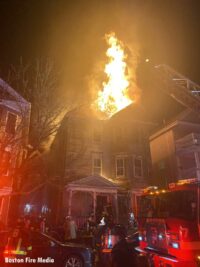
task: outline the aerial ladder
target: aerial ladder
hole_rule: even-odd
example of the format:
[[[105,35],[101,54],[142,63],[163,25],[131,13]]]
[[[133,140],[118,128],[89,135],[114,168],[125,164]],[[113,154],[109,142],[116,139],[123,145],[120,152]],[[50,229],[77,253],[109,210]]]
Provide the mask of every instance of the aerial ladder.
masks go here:
[[[167,65],[163,64],[155,66],[152,72],[152,77],[156,82],[159,81],[159,84],[162,84],[162,89],[173,98],[178,102],[187,108],[191,110],[200,114],[200,86],[176,71],[172,68]]]
[[[137,204],[138,218],[139,242],[139,246],[135,248],[138,253],[138,266],[153,267],[200,267],[200,180],[197,178],[179,180],[178,182],[169,184],[169,188],[161,189],[154,187],[147,188],[138,198]],[[200,86],[195,83],[166,65],[162,64],[151,69],[151,78],[163,91],[185,107],[200,115]]]

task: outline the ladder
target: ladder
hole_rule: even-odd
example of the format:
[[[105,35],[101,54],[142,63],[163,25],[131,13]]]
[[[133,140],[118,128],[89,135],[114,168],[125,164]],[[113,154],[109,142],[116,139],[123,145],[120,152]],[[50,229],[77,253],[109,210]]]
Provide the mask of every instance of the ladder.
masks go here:
[[[184,106],[200,114],[200,86],[195,83],[179,73],[172,68],[167,65],[163,64],[154,67],[153,75],[157,83],[158,80],[162,85],[162,89],[168,94],[173,97],[173,98]]]

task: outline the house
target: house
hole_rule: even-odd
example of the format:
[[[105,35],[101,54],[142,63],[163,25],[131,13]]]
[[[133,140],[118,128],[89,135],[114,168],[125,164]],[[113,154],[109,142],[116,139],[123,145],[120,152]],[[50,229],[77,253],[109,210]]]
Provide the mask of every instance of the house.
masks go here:
[[[180,179],[200,178],[200,174],[199,170],[200,166],[200,117],[196,115],[193,111],[187,109],[179,114],[164,126],[153,133],[150,137],[150,145],[152,164],[152,168],[153,178],[152,183],[156,185],[165,186],[172,182],[175,182]]]
[[[28,102],[10,86],[4,81],[0,78],[0,156],[1,154],[0,161],[0,221],[7,225],[8,220],[8,216],[10,203],[11,199],[11,193],[19,187],[19,181],[15,177],[16,170],[20,166],[21,162],[26,155],[26,146],[28,143],[28,137],[30,116],[31,106],[29,102]]]
[[[85,106],[81,106],[67,113],[63,121],[51,148],[51,155],[52,159],[51,164],[52,169],[50,173],[55,177],[60,177],[59,182],[65,189],[63,206],[65,207],[62,215],[66,215],[75,210],[76,203],[82,203],[87,196],[90,208],[85,216],[89,216],[89,211],[94,214],[101,213],[105,207],[113,203],[113,212],[117,221],[125,220],[127,214],[127,210],[130,210],[136,196],[148,183],[151,165],[148,138],[155,124],[148,120],[144,111],[140,106],[132,105],[119,112],[109,119],[100,119],[91,108]],[[79,200],[75,201],[69,200],[73,195],[75,200],[75,191],[82,191],[79,195]],[[80,218],[81,212],[77,211],[76,217]],[[92,192],[85,193],[90,187]],[[80,184],[79,190],[74,185]],[[112,188],[114,195],[109,191]],[[98,181],[95,186],[94,181]],[[82,202],[80,196],[82,194]]]

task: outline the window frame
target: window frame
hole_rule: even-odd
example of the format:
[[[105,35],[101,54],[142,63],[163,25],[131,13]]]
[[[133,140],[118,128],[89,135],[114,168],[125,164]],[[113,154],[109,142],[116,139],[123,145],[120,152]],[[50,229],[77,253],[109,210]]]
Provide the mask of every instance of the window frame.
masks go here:
[[[3,176],[8,176],[10,172],[11,168],[11,159],[12,153],[11,155],[11,150],[6,150],[6,148],[3,152],[2,157],[1,164],[7,164],[6,169],[1,170],[2,177]]]
[[[125,156],[121,155],[117,156],[116,157],[115,162],[116,174],[116,178],[124,178],[125,176]],[[118,160],[122,160],[123,164],[122,165],[124,166],[120,167],[122,166],[118,167],[117,165],[119,164],[117,164]],[[123,174],[118,174],[118,168],[122,168],[123,172]]]
[[[143,157],[141,156],[133,156],[133,169],[134,177],[139,178],[143,178]],[[140,160],[141,164],[140,163],[141,169],[140,168],[141,171],[141,175],[138,175],[136,172],[136,166],[135,162],[136,160]]]
[[[92,174],[95,175],[102,175],[102,164],[103,166],[102,161],[102,152],[93,152],[92,155]],[[100,160],[100,166],[95,166],[95,160]],[[99,169],[100,171],[101,172],[96,172],[95,169]]]
[[[7,111],[6,118],[5,127],[5,131],[7,134],[14,135],[16,134],[16,128],[17,124],[18,116],[17,114],[13,112]],[[8,123],[9,115],[15,116],[16,120],[15,121],[14,132],[13,132],[9,130],[6,129],[8,129],[7,126],[8,128]]]

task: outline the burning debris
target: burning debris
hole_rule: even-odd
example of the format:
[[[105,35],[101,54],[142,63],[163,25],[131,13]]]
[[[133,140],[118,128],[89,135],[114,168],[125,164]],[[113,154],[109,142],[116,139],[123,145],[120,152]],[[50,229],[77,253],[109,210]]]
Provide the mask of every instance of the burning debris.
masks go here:
[[[98,92],[98,96],[95,102],[95,108],[102,112],[108,117],[110,117],[117,112],[134,102],[134,101],[130,96],[130,81],[129,68],[126,62],[127,56],[124,51],[124,46],[122,42],[118,40],[114,33],[105,35],[106,41],[109,47],[106,52],[106,56],[109,58],[109,62],[105,66],[104,71],[108,79],[102,83],[103,89]]]

